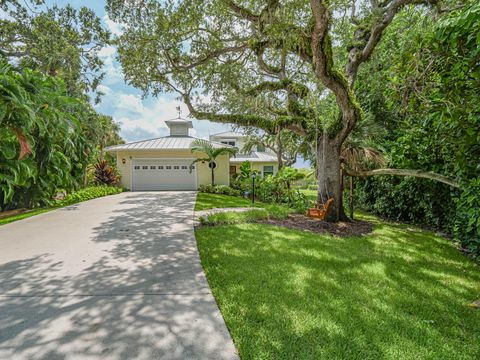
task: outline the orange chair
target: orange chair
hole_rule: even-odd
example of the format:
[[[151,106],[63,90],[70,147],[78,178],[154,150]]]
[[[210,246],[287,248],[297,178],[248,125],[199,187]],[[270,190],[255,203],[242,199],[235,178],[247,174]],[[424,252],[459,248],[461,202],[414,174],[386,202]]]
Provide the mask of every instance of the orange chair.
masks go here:
[[[333,198],[329,198],[325,204],[323,204],[317,203],[315,207],[316,208],[312,208],[308,209],[306,215],[310,217],[317,218],[321,220],[325,219],[328,213],[329,209],[332,204],[334,200]]]

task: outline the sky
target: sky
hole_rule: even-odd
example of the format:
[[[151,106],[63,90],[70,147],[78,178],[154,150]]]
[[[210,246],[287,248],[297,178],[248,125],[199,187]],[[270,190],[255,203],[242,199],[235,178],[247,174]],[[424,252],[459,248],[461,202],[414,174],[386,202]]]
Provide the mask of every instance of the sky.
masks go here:
[[[125,83],[120,63],[116,59],[117,52],[115,47],[109,46],[100,50],[100,55],[105,64],[104,69],[106,75],[99,89],[105,94],[99,104],[94,107],[100,113],[112,116],[115,122],[119,123],[121,128],[120,135],[127,142],[149,139],[168,135],[168,129],[164,121],[178,117],[177,107],[180,106],[182,117],[187,117],[189,113],[185,104],[179,100],[177,94],[169,93],[162,93],[156,97],[148,96],[142,99],[142,92],[132,86]],[[86,6],[94,10],[105,26],[113,35],[121,34],[121,26],[110,19],[105,11],[105,1],[99,0],[82,1],[78,0],[46,0],[48,5],[55,4],[62,6],[69,4],[76,8]],[[204,120],[191,119],[194,127],[190,131],[191,136],[208,139],[209,135],[233,129],[230,125],[220,124]],[[306,167],[305,163],[300,160],[294,167]]]

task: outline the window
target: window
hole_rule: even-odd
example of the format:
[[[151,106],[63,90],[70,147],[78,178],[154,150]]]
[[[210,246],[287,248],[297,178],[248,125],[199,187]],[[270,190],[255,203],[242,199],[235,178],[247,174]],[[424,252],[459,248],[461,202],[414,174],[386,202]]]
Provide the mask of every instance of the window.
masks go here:
[[[189,167],[184,165],[181,167],[183,170],[187,170],[188,168]]]
[[[273,166],[263,166],[263,175],[264,177],[270,175],[274,176],[274,171]]]
[[[229,173],[231,177],[232,176],[236,174],[236,166],[234,165],[230,165],[229,169]]]
[[[174,169],[177,170],[181,167],[178,166],[174,166]]]
[[[194,170],[195,168],[194,164],[193,166],[192,164],[191,169]]]
[[[156,168],[156,166],[150,166],[150,169],[155,170]]]
[[[168,165],[166,167],[167,170],[170,170],[172,167]]]
[[[164,168],[164,166],[158,166],[159,171],[160,170],[163,170]]]
[[[143,170],[147,170],[148,168],[148,166],[144,166],[146,165],[142,166],[142,168]]]
[[[137,165],[135,166],[134,167],[135,170],[139,170],[140,168],[141,167]]]
[[[257,151],[260,152],[265,152],[265,146],[264,146],[260,144],[258,144],[257,147]]]
[[[232,146],[234,146],[235,148],[236,144],[235,140],[222,140],[221,143],[224,144]]]

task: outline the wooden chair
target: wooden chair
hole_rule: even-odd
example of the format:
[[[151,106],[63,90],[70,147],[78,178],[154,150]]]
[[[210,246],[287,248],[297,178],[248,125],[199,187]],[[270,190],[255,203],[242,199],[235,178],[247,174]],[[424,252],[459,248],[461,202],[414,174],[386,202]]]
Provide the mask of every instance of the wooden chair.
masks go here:
[[[308,209],[306,215],[309,217],[317,218],[321,220],[325,219],[330,207],[335,199],[331,198],[330,199],[329,198],[325,204],[323,204],[317,203],[315,207],[316,208],[312,208]]]

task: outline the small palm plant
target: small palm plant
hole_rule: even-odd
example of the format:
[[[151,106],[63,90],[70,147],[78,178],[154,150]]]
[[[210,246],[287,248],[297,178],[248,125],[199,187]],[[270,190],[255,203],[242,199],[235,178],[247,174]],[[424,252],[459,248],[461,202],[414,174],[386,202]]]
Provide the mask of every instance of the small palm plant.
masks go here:
[[[192,162],[191,166],[198,162],[207,162],[211,171],[211,184],[213,187],[215,179],[214,176],[214,172],[216,165],[215,161],[218,156],[226,154],[230,154],[234,156],[237,153],[238,149],[230,147],[221,147],[217,148],[213,146],[209,141],[198,139],[193,142],[191,148],[191,153],[197,152],[205,154],[205,157],[198,158]]]

